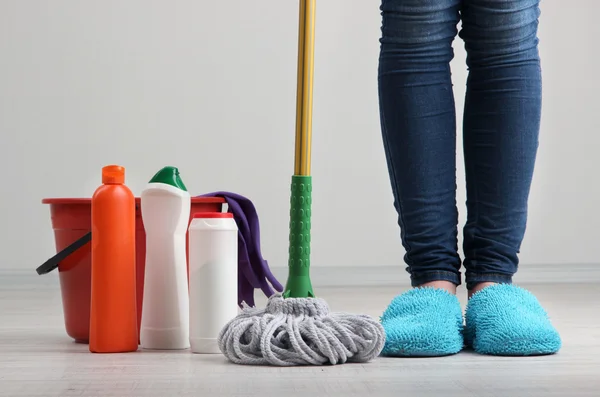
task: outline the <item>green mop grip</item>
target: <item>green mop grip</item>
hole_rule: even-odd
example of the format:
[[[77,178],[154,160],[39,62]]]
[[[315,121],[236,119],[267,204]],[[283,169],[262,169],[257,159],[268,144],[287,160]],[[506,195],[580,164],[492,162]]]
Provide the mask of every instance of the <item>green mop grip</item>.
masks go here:
[[[314,297],[312,286],[309,274],[310,262],[310,248],[311,212],[312,176],[306,176],[292,175],[291,192],[289,250],[289,272],[286,287],[282,297],[287,298],[305,298]]]

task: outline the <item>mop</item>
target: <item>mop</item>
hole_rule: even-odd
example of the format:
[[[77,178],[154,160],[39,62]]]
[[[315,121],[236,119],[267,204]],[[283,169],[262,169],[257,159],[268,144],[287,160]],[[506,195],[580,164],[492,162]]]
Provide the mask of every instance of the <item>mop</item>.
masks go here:
[[[367,362],[378,356],[383,348],[385,340],[384,330],[380,323],[369,316],[346,313],[330,313],[327,303],[314,295],[309,273],[310,264],[312,180],[310,169],[312,122],[312,93],[314,62],[315,0],[300,0],[300,13],[298,55],[298,76],[295,153],[295,165],[291,183],[288,277],[284,292],[271,295],[264,309],[244,305],[240,314],[224,326],[218,337],[219,348],[226,358],[235,364],[288,366],[307,365],[342,364],[348,362]]]

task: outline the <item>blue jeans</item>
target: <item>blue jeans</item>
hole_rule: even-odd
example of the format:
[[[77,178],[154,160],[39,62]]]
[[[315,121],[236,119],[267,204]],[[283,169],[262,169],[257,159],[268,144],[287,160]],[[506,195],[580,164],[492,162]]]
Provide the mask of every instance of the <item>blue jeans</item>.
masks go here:
[[[541,75],[537,33],[540,0],[382,0],[382,33],[378,76],[381,124],[385,150],[407,267],[413,286],[440,280],[461,284],[461,259],[458,252],[458,212],[456,204],[456,116],[449,62],[453,57],[452,43],[457,34],[464,40],[467,57],[468,76],[463,121],[463,141],[467,196],[467,220],[463,230],[465,279],[469,290],[481,282],[511,283],[518,266],[518,255],[526,227],[528,200],[538,146],[541,106]],[[456,26],[462,21],[460,33]]]

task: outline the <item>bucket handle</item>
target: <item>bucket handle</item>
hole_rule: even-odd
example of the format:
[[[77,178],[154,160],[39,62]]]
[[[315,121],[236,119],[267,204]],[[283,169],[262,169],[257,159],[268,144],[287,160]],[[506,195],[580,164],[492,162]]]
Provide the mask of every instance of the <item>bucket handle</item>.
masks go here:
[[[80,238],[48,260],[43,264],[36,269],[37,275],[43,275],[49,273],[58,267],[60,262],[67,258],[67,257],[90,241],[91,239],[91,232],[87,232],[84,236]]]

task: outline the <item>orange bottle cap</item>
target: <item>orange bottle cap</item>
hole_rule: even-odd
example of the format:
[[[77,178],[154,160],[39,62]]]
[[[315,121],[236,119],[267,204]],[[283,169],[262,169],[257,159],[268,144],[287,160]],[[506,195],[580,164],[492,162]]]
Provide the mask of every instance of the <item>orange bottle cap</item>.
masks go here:
[[[102,168],[102,184],[124,184],[125,180],[125,168],[121,166],[115,165],[109,165]]]

